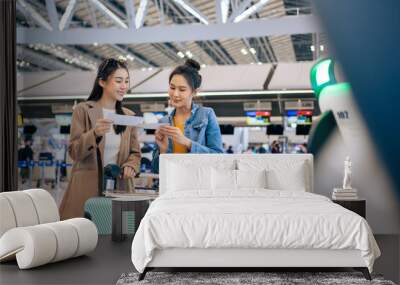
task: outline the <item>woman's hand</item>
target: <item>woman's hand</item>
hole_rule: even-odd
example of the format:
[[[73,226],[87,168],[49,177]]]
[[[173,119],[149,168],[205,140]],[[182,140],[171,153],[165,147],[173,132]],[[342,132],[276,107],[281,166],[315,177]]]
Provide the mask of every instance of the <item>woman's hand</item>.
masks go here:
[[[166,153],[168,148],[168,137],[165,135],[161,134],[161,132],[160,128],[158,128],[155,133],[155,139],[160,151],[160,153]]]
[[[104,135],[111,130],[111,128],[113,121],[108,119],[98,119],[96,122],[95,126],[94,131],[96,137],[99,137]]]
[[[128,166],[127,166],[123,168],[123,172],[122,177],[123,179],[127,179],[134,178],[135,174],[135,172],[133,168]]]
[[[163,135],[170,138],[176,143],[186,146],[186,148],[189,150],[191,148],[191,144],[192,144],[191,140],[184,136],[184,135],[179,128],[167,125],[163,126],[161,126],[159,130],[160,130],[161,135]]]

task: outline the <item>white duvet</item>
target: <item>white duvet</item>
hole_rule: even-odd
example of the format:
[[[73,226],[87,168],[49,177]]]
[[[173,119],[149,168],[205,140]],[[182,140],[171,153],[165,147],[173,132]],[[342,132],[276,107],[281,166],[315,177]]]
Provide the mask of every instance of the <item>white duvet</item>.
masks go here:
[[[239,191],[220,193],[219,197],[203,194],[200,197],[197,191],[174,192],[165,194],[154,201],[141,222],[132,244],[132,261],[137,270],[141,273],[152,258],[155,249],[175,248],[244,248],[337,249],[359,249],[371,273],[374,261],[380,255],[380,251],[373,236],[370,228],[365,219],[354,213],[334,203],[324,196],[298,191],[285,191],[253,189]]]

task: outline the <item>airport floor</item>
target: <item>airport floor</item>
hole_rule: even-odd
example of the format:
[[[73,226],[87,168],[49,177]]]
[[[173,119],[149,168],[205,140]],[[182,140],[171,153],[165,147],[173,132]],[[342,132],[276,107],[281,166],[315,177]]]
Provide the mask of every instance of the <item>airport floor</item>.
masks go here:
[[[19,270],[16,261],[0,264],[0,284],[4,285],[41,284],[115,284],[122,273],[133,272],[134,268],[131,262],[130,255],[131,238],[119,243],[112,242],[110,236],[100,236],[98,245],[96,250],[86,256],[84,256],[28,270]],[[383,274],[384,278],[399,284],[399,273],[400,269],[399,256],[399,236],[375,236],[383,255],[376,261],[375,265],[374,272]]]
[[[99,236],[99,242],[96,250],[87,256],[77,258],[29,270],[19,270],[15,262],[0,264],[0,284],[83,284],[115,284],[119,277],[122,273],[134,271],[130,256],[131,239],[118,243],[112,242],[110,236]],[[396,284],[400,284],[400,235],[374,235],[377,241],[382,253],[381,257],[375,262],[374,272],[383,274],[386,279],[394,281]],[[52,189],[50,184],[44,184],[40,186],[49,191],[59,206],[68,183],[62,181],[59,186]],[[30,185],[22,185],[20,189],[28,189]]]
[[[118,243],[112,242],[110,236],[100,236],[97,248],[91,253],[86,256],[83,256],[27,270],[19,270],[16,262],[8,262],[0,265],[0,284],[4,285],[41,284],[115,284],[122,273],[135,271],[130,259],[130,253],[131,239]]]

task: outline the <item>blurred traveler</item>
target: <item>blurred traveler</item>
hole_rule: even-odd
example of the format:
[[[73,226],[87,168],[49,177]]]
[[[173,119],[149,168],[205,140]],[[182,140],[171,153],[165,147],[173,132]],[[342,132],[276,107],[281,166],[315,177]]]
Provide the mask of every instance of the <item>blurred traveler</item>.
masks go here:
[[[24,163],[21,167],[20,174],[22,180],[22,184],[23,184],[29,179],[30,173],[29,162],[33,160],[33,151],[31,147],[32,143],[32,138],[28,137],[26,137],[24,141],[24,147],[19,149],[18,152],[18,161]]]

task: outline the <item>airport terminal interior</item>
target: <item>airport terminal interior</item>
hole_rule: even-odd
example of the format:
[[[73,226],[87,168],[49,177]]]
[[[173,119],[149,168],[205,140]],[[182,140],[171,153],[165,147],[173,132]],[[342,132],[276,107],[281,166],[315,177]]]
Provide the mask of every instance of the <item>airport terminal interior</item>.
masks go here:
[[[397,111],[400,95],[396,86],[400,53],[395,47],[399,44],[400,6],[396,1],[357,1],[260,0],[2,0],[1,5],[1,74],[0,92],[1,123],[0,246],[0,284],[400,284],[400,191]],[[87,139],[87,133],[75,134],[88,122],[76,123],[78,115],[111,59],[127,67],[129,78],[123,95],[122,106],[132,111],[140,122],[131,123],[140,152],[130,192],[119,189],[103,165],[98,184],[101,189],[97,196],[86,200],[79,224],[73,224],[78,236],[77,250],[70,254],[62,245],[69,240],[67,227],[58,229],[58,209],[64,205],[71,180],[83,164],[74,151],[85,152],[87,147],[72,145],[72,134],[76,145]],[[257,189],[243,199],[256,203],[249,217],[257,221],[260,212],[267,217],[270,210],[277,208],[273,228],[284,227],[282,238],[286,246],[266,243],[256,249],[286,250],[274,265],[272,252],[266,252],[259,263],[244,261],[258,259],[247,251],[242,255],[221,250],[236,244],[241,236],[230,239],[229,222],[220,222],[226,237],[216,246],[221,253],[206,252],[212,242],[206,238],[216,232],[205,217],[215,212],[219,219],[234,211],[238,224],[242,216],[230,208],[228,201],[236,200],[244,172],[253,188],[259,182],[264,159],[266,184],[258,199],[265,199],[265,209],[248,197],[256,197]],[[215,114],[217,128],[210,132],[211,116],[192,125],[184,123],[180,131],[193,142],[184,155],[176,153],[175,140],[170,154],[162,155],[156,137],[166,122],[178,126],[176,119],[180,102],[171,88],[171,75],[189,60],[198,63],[201,84],[190,96],[193,117],[196,110],[212,110]],[[217,202],[210,213],[196,204],[181,205],[197,199],[192,193],[182,194],[188,180],[198,191],[200,200]],[[51,258],[44,257],[50,249],[41,225],[53,221],[57,249]],[[196,144],[210,145],[211,135],[220,138],[218,150],[194,152]],[[211,180],[213,194],[204,194],[202,186],[194,185],[201,175]],[[261,232],[247,241],[243,238],[240,250],[254,246],[260,239]],[[173,255],[168,249],[179,243],[190,253]],[[93,165],[101,165],[99,148],[91,146],[87,153],[98,159]],[[174,225],[183,230],[187,239],[172,239]],[[302,220],[295,217],[286,218],[292,206],[300,210]],[[217,193],[218,183],[234,187],[235,191]],[[42,222],[41,212],[51,213],[55,204],[55,218]],[[205,139],[198,143],[192,133],[204,128]],[[218,263],[212,254],[242,261]],[[141,251],[137,247],[146,248],[147,267],[141,264]],[[36,222],[29,220],[31,203],[38,217]],[[357,257],[341,257],[340,251],[356,252]],[[298,241],[307,239],[307,229],[315,232],[303,246]],[[228,173],[233,173],[235,184],[227,184]],[[321,250],[320,257],[312,257],[310,249]],[[320,230],[328,242],[317,243]],[[296,168],[299,160],[304,161],[304,173]],[[271,240],[280,236],[269,233],[261,239]],[[266,220],[263,227],[250,228],[268,233]],[[271,192],[278,193],[283,205],[278,204]],[[164,250],[165,256],[149,254],[155,250]],[[233,167],[224,169],[220,165],[234,161]],[[197,237],[204,235],[204,240],[196,247]],[[323,221],[318,226],[312,224],[319,216]],[[305,187],[292,191],[302,180]],[[304,257],[292,252],[306,250]],[[307,204],[317,208],[307,213]],[[163,226],[161,215],[168,210]],[[244,211],[246,204],[233,207]],[[270,183],[282,179],[276,188]],[[247,231],[244,224],[235,231]],[[198,235],[203,226],[209,231]],[[196,218],[190,224],[191,210]],[[180,212],[188,216],[180,221]],[[333,211],[323,210],[323,203]],[[159,171],[154,165],[160,159]],[[365,280],[371,272],[372,281]],[[189,251],[199,247],[204,251]],[[292,240],[286,236],[298,236]]]

